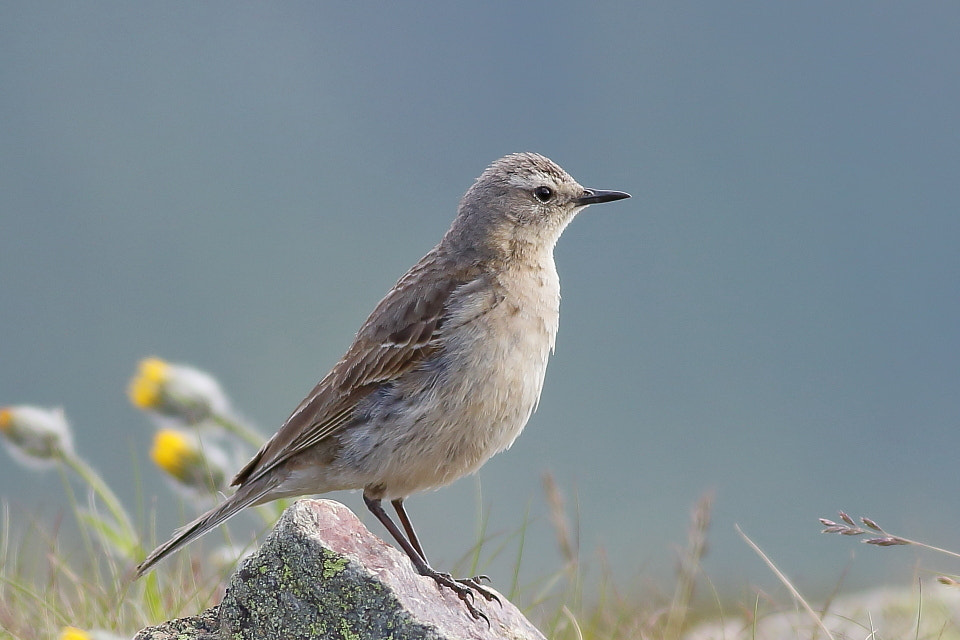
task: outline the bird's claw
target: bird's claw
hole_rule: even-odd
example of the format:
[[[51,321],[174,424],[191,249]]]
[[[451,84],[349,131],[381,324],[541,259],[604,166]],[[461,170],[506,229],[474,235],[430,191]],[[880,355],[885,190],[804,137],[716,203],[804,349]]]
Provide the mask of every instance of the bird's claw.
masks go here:
[[[471,593],[479,593],[488,601],[495,601],[502,606],[502,602],[496,593],[481,584],[482,581],[490,581],[489,577],[485,575],[479,575],[471,578],[455,580],[457,582],[470,588]]]
[[[490,621],[488,617],[476,607],[474,590],[468,585],[459,580],[455,580],[449,573],[438,573],[432,576],[439,586],[446,587],[454,591],[460,600],[464,603],[472,617],[476,619],[484,619],[490,627]]]

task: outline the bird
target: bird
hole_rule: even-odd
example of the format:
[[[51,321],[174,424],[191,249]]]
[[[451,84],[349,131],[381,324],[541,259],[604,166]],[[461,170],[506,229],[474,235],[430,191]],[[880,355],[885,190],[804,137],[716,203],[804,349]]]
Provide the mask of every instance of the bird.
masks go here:
[[[526,152],[507,155],[491,163],[462,196],[455,219],[438,244],[400,278],[360,327],[350,348],[232,480],[235,494],[178,530],[135,568],[139,578],[161,560],[246,508],[278,499],[341,490],[362,490],[365,505],[395,539],[419,573],[454,591],[475,618],[486,616],[476,608],[474,591],[490,601],[497,596],[480,583],[486,576],[457,580],[432,568],[403,505],[407,496],[441,487],[478,470],[493,455],[510,447],[538,406],[548,360],[554,349],[559,320],[560,286],[552,250],[564,229],[586,206],[629,198],[628,192],[584,188],[561,167],[541,154]],[[401,523],[398,527],[382,506],[389,500]]]

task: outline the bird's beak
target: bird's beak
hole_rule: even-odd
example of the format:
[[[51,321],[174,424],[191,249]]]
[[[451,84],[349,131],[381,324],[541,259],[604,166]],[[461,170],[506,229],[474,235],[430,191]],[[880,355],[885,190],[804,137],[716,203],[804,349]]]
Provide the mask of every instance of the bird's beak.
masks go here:
[[[578,206],[583,206],[600,203],[610,202],[632,197],[629,194],[624,192],[611,190],[603,190],[585,189],[583,194],[573,202]]]

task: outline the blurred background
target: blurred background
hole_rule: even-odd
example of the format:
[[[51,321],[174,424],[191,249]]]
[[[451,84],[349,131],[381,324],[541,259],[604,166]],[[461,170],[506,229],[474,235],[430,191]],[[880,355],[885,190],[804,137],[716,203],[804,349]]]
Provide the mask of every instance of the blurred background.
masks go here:
[[[63,406],[74,427],[77,450],[105,475],[127,504],[157,508],[159,536],[180,525],[185,514],[146,455],[154,428],[124,395],[139,358],[152,355],[197,366],[216,375],[244,415],[270,434],[348,346],[355,330],[394,281],[442,236],[464,191],[492,159],[525,149],[549,155],[586,186],[630,191],[634,199],[585,211],[567,230],[555,252],[564,294],[559,337],[539,409],[515,445],[473,477],[407,502],[434,563],[447,568],[473,545],[480,507],[497,544],[529,522],[521,574],[531,581],[560,566],[539,476],[552,471],[577,518],[584,561],[598,569],[605,556],[623,586],[669,577],[694,502],[707,490],[717,496],[705,572],[728,592],[777,582],[733,530],[737,523],[808,593],[883,580],[908,585],[917,571],[958,571],[909,548],[878,549],[820,535],[817,519],[842,508],[902,535],[956,549],[960,391],[960,126],[960,5],[871,3],[505,3],[392,5],[383,3],[4,3],[0,27],[0,403]],[[29,472],[2,456],[0,496],[16,509],[53,518],[66,507],[58,474]],[[512,551],[489,567],[495,585],[507,580],[517,555]],[[362,513],[359,494],[334,495]]]

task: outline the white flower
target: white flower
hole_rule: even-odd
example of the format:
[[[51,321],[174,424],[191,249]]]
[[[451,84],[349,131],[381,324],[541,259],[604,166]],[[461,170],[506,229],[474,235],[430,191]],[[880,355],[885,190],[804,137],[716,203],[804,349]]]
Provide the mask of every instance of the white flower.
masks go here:
[[[230,408],[228,399],[216,379],[204,372],[186,365],[169,363],[161,359],[153,357],[142,360],[128,387],[128,394],[132,403],[138,408],[164,416],[175,418],[189,425],[196,425],[213,416],[224,416],[229,414]]]
[[[26,405],[0,408],[0,429],[5,447],[16,460],[29,467],[40,469],[50,467],[63,457],[73,455],[72,433],[62,409],[50,409]]]

